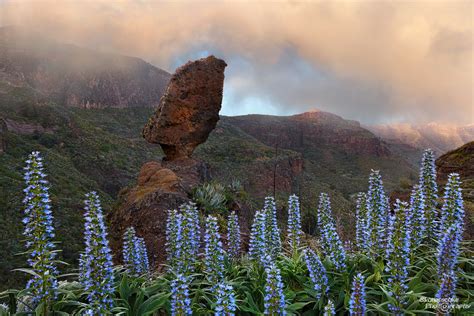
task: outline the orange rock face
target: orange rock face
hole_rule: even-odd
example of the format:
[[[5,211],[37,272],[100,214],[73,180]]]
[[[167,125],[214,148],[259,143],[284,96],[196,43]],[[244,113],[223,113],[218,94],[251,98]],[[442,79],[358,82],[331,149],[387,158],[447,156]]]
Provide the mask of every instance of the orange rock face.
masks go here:
[[[166,156],[166,160],[174,160],[179,158],[190,157],[196,147],[207,140],[209,133],[214,129],[219,118],[219,112],[221,108],[224,78],[224,71],[227,63],[210,55],[209,57],[188,63],[178,68],[169,83],[165,93],[162,97],[157,111],[150,119],[143,131],[144,138],[151,143],[160,144]]]

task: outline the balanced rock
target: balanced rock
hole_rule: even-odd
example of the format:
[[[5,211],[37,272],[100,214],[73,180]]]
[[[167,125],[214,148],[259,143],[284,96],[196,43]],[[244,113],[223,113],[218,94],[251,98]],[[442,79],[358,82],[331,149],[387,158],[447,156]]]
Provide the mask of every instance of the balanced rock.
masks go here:
[[[172,76],[167,88],[161,99],[156,113],[150,118],[143,131],[144,138],[151,143],[160,144],[165,154],[165,160],[174,160],[180,158],[190,157],[196,147],[207,140],[209,134],[215,127],[219,118],[219,112],[221,108],[224,78],[224,70],[227,65],[224,61],[213,56],[189,62],[178,68]]]

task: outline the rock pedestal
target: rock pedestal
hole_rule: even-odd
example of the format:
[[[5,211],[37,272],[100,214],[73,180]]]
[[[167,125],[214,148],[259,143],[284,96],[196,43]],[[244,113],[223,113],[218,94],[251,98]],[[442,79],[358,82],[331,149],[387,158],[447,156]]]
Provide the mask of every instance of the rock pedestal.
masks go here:
[[[200,144],[206,141],[209,134],[215,127],[219,118],[219,112],[221,107],[224,77],[224,70],[227,65],[223,60],[211,56],[196,61],[190,62],[178,68],[172,76],[164,95],[162,96],[158,109],[143,129],[143,136],[148,142],[160,144],[166,156],[165,160],[173,160],[185,157],[190,157],[195,148]]]
[[[128,227],[133,226],[139,236],[145,238],[151,262],[155,265],[164,262],[166,255],[165,247],[167,210],[176,209],[182,204],[190,201],[193,188],[202,183],[210,180],[207,164],[203,162],[190,157],[195,148],[206,140],[210,132],[214,129],[219,118],[219,113],[221,106],[224,77],[225,62],[212,56],[192,62],[189,62],[176,70],[170,81],[165,93],[160,100],[160,104],[155,114],[150,118],[143,131],[143,135],[148,142],[157,144],[161,146],[166,156],[161,162],[156,161],[148,162],[141,167],[136,186],[123,192],[119,198],[119,204],[110,216],[113,237],[112,246],[117,255],[116,260],[120,261],[122,234]]]

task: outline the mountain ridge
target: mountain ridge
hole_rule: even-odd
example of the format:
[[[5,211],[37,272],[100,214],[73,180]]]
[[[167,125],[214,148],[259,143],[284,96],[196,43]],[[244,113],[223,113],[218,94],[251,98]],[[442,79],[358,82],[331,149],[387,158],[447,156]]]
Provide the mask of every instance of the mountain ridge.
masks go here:
[[[20,29],[8,27],[0,28],[0,79],[14,86],[29,86],[43,96],[60,104],[71,106],[90,108],[111,107],[153,107],[157,105],[170,77],[169,73],[135,57],[100,52],[90,49],[58,42],[33,33],[25,33]]]

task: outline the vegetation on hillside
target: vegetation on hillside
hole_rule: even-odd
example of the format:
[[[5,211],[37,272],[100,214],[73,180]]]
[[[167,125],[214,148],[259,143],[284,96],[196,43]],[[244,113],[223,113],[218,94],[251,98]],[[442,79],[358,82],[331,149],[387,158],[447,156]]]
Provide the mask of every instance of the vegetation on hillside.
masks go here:
[[[169,260],[160,272],[150,271],[145,246],[132,229],[126,230],[123,250],[126,265],[113,267],[106,229],[98,193],[87,193],[84,208],[84,246],[77,274],[60,275],[56,267],[61,264],[56,259],[57,248],[53,217],[46,178],[39,153],[33,152],[28,158],[24,176],[26,183],[23,220],[29,269],[19,269],[29,275],[29,281],[25,289],[4,291],[1,295],[6,302],[0,308],[2,314],[26,315],[33,312],[37,315],[69,314],[74,315],[210,315],[288,315],[340,314],[363,315],[367,313],[383,315],[448,314],[460,315],[472,312],[474,261],[472,257],[472,241],[462,242],[462,232],[464,228],[464,212],[459,175],[451,174],[446,185],[441,208],[437,204],[437,194],[432,185],[434,160],[431,151],[424,154],[419,183],[410,203],[397,201],[393,207],[389,203],[378,171],[372,172],[367,193],[359,195],[356,221],[357,239],[353,242],[340,238],[328,194],[321,193],[317,215],[317,236],[307,236],[301,230],[301,211],[298,198],[294,195],[289,198],[287,231],[280,229],[277,217],[274,197],[267,197],[263,208],[255,213],[248,254],[243,251],[236,213],[230,213],[226,243],[222,238],[223,229],[214,215],[206,215],[192,202],[168,213],[166,250]]]

